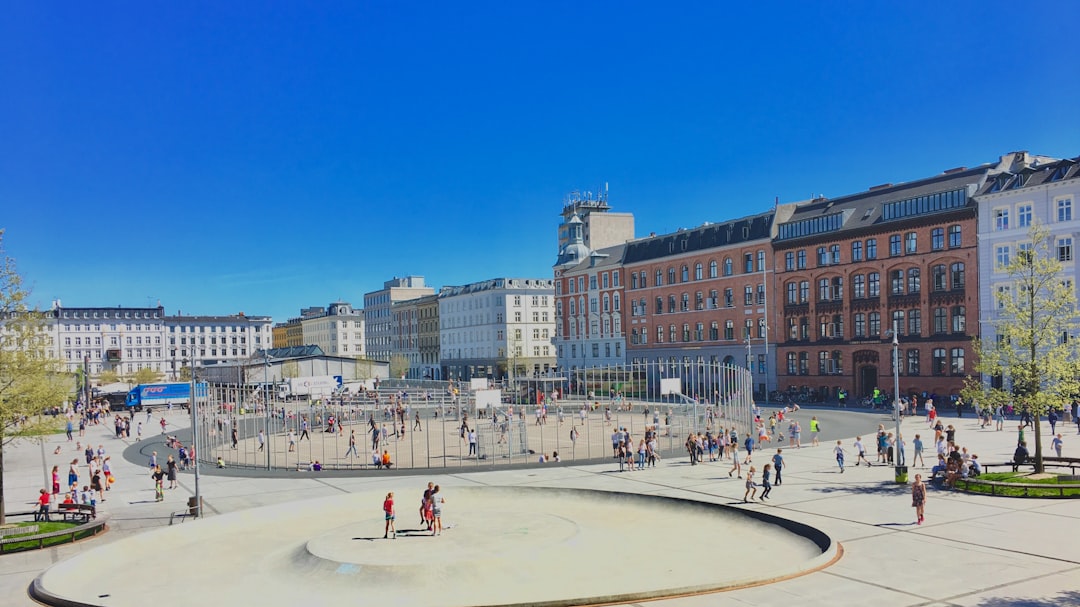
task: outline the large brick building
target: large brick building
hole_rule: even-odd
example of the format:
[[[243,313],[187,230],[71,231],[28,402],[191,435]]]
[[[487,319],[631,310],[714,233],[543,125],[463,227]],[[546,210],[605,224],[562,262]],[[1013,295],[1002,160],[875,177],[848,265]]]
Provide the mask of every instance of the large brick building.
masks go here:
[[[901,393],[928,392],[943,396],[959,392],[972,366],[972,339],[978,335],[978,303],[977,206],[973,198],[995,165],[984,165],[974,169],[954,169],[934,177],[903,184],[875,186],[868,191],[836,199],[821,198],[800,205],[778,227],[774,245],[783,322],[778,335],[777,361],[779,389],[804,391],[820,398],[834,398],[841,387],[854,397],[868,395],[877,387],[891,394],[893,381],[891,329],[895,321],[898,332]]]
[[[770,301],[775,296],[771,240],[774,212],[766,213],[633,241],[627,244],[623,262],[629,315],[627,357],[629,362],[655,362],[683,368],[719,363],[751,366],[755,379],[755,391],[761,393],[775,386],[770,339],[779,317]]]

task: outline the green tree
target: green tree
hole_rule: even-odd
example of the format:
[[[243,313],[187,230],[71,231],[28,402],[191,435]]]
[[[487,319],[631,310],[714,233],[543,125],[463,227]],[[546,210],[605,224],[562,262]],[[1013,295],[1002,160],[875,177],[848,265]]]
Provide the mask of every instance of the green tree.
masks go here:
[[[112,370],[103,370],[99,375],[99,383],[104,385],[105,384],[110,384],[119,382],[120,378],[116,371]]]
[[[137,371],[132,377],[133,382],[137,385],[159,383],[162,379],[162,374],[154,369],[144,368]]]
[[[1004,269],[1008,276],[1008,289],[999,289],[996,294],[999,319],[992,327],[993,335],[983,335],[982,341],[975,344],[977,360],[976,370],[984,375],[1002,380],[993,382],[1001,387],[986,384],[977,378],[969,377],[964,394],[969,401],[977,400],[981,406],[996,406],[1011,403],[1028,409],[1034,418],[1034,450],[1035,472],[1044,472],[1041,429],[1038,420],[1051,409],[1061,409],[1077,391],[1076,362],[1080,353],[1076,341],[1062,337],[1075,334],[1077,326],[1076,307],[1077,300],[1072,283],[1065,280],[1053,240],[1046,228],[1036,225],[1029,232],[1031,247],[1020,250]]]
[[[190,382],[192,378],[192,368],[188,366],[184,366],[179,369],[179,381],[184,382]]]
[[[411,366],[409,359],[405,355],[399,354],[395,354],[391,356],[389,364],[389,372],[391,377],[395,379],[405,377]]]
[[[54,429],[51,423],[43,419],[42,412],[47,408],[60,406],[70,391],[70,379],[61,372],[59,362],[47,356],[48,337],[45,331],[46,317],[40,312],[28,309],[26,302],[29,293],[23,289],[21,276],[17,272],[14,259],[5,254],[2,244],[3,230],[0,230],[0,525],[5,522],[4,502],[3,451],[6,446],[18,440],[35,438]]]

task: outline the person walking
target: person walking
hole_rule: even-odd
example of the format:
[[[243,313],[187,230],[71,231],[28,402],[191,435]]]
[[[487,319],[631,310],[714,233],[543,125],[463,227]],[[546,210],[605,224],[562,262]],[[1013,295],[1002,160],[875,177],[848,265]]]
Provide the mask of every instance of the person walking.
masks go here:
[[[840,440],[838,440],[835,449],[834,449],[836,460],[840,470],[840,474],[844,472],[844,467],[845,453]]]
[[[344,457],[348,457],[351,455],[359,458],[356,442],[356,438],[355,431],[353,428],[350,432],[348,445],[348,449]]]
[[[751,466],[748,472],[745,482],[744,503],[749,502],[748,498],[753,500],[756,496],[756,485],[754,482],[753,478],[755,471],[755,467]]]
[[[238,441],[238,429],[234,426],[231,431],[231,437],[232,449],[237,449]]]
[[[775,484],[779,486],[782,484],[782,480],[781,473],[784,466],[784,460],[782,454],[782,449],[777,449],[776,454],[772,457],[772,461],[775,468]]]
[[[422,432],[421,422],[420,415],[419,411],[415,411],[415,415],[413,427],[413,430],[420,431]]]
[[[34,522],[50,522],[49,513],[51,499],[51,495],[47,489],[43,488],[39,490],[38,505],[38,509],[34,516]]]
[[[913,461],[912,466],[917,465],[925,467],[925,464],[923,458],[923,453],[924,445],[920,435],[916,434],[913,441],[914,451]]]
[[[259,429],[258,436],[257,438],[258,442],[258,451],[261,452],[264,450],[266,438],[264,430]]]
[[[857,455],[856,466],[858,466],[861,462],[865,462],[866,466],[871,466],[871,464],[865,456],[865,450],[861,440],[861,436],[857,436],[853,446],[855,450]]]
[[[767,500],[772,487],[770,483],[770,471],[771,465],[767,464],[763,467],[762,476],[762,483],[763,491],[760,497],[761,501]]]
[[[392,531],[394,535],[392,539],[396,539],[395,515],[394,506],[393,492],[389,492],[384,499],[383,507],[385,520],[384,535],[384,539],[388,539],[388,535]]]
[[[813,416],[810,422],[810,431],[812,439],[812,446],[819,446],[819,437],[820,427],[819,422],[816,416]]]
[[[54,465],[51,472],[52,492],[53,495],[58,495],[60,492],[60,478],[59,467],[58,465]],[[1059,455],[1060,457],[1060,450]]]
[[[917,519],[917,524],[921,525],[924,520],[924,509],[926,498],[926,489],[922,479],[921,474],[916,474],[914,482],[912,486],[912,506],[916,509]]]
[[[1062,436],[1059,432],[1052,440],[1052,446],[1055,451],[1058,458],[1062,458],[1062,451],[1063,443]],[[55,477],[55,466],[54,468],[54,479]],[[54,486],[55,488],[55,481]]]
[[[305,415],[301,422],[301,432],[299,437],[299,441],[305,440],[303,439],[307,437],[310,441],[309,430],[309,423]]]
[[[469,450],[468,454],[470,457],[478,455],[477,452],[477,434],[475,428],[469,430],[468,435],[468,440]]]
[[[155,484],[155,501],[159,502],[164,500],[163,485],[163,481],[165,477],[165,474],[160,467],[155,465],[152,471],[151,476]]]

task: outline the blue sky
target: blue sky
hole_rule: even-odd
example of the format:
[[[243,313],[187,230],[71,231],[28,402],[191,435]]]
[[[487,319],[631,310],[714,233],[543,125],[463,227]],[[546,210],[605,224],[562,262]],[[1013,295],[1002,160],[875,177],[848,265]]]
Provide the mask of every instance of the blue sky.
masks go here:
[[[1045,2],[1022,10],[1007,2],[857,2],[806,3],[480,2],[154,3],[9,3],[0,26],[0,224],[5,242],[41,306],[58,296],[68,305],[144,305],[161,301],[170,313],[296,315],[300,308],[342,298],[356,304],[393,275],[422,274],[431,285],[461,284],[496,276],[550,276],[560,209],[566,193],[609,185],[612,209],[635,214],[638,236],[746,215],[817,194],[836,196],[993,160],[1014,149],[1060,157],[1080,155],[1080,66],[1074,38],[1080,2]]]

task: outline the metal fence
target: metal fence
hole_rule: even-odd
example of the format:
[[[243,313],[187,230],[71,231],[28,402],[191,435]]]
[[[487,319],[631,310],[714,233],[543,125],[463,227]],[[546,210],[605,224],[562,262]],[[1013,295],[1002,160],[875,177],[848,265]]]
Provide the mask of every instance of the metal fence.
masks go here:
[[[324,469],[372,469],[385,451],[395,468],[475,468],[539,462],[542,454],[546,460],[585,461],[612,457],[612,434],[625,428],[635,446],[650,432],[655,433],[660,455],[680,455],[688,433],[736,429],[742,437],[753,429],[752,376],[745,368],[716,364],[685,365],[652,363],[573,370],[566,375],[522,378],[496,387],[503,389],[501,405],[477,406],[476,395],[464,384],[412,380],[382,381],[377,389],[302,400],[284,400],[266,385],[211,384],[207,399],[198,399],[198,459],[205,464],[249,468],[306,471],[318,465]]]

